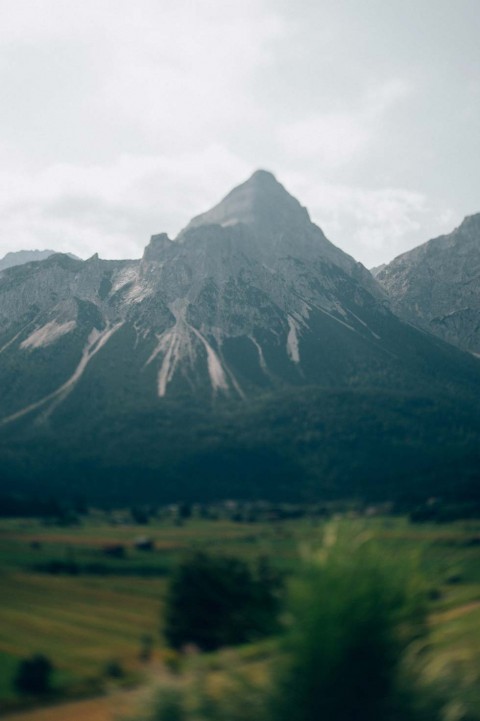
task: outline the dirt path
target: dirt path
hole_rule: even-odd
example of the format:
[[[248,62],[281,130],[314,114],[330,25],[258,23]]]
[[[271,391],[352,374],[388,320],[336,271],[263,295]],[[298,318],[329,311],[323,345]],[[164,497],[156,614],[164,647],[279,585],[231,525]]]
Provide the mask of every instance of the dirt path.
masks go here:
[[[466,614],[480,608],[480,601],[473,601],[458,607],[456,607],[447,611],[437,613],[432,615],[431,618],[434,624],[443,623],[454,620],[461,617]]]
[[[133,711],[142,694],[142,690],[134,690],[117,692],[98,698],[68,702],[45,708],[21,712],[17,712],[1,717],[5,721],[118,721]]]

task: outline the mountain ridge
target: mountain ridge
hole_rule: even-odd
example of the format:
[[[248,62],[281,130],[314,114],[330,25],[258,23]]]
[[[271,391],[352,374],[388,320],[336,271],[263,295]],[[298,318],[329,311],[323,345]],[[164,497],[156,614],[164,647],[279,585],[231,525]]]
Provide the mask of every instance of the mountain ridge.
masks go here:
[[[466,217],[459,226],[450,233],[433,239],[397,257],[378,272],[375,277],[383,287],[391,300],[392,308],[400,317],[467,351],[480,355],[480,324],[478,319],[480,314],[480,213]]]
[[[226,223],[212,223],[212,211],[202,214],[173,240],[163,233],[153,235],[140,260],[102,260],[96,255],[83,262],[58,254],[40,262],[9,269],[0,275],[0,471],[33,486],[33,458],[36,478],[53,474],[61,486],[65,467],[78,486],[85,474],[116,493],[136,485],[140,473],[153,494],[158,473],[170,489],[192,489],[194,466],[200,483],[228,496],[244,480],[250,491],[258,482],[258,493],[274,493],[269,478],[274,468],[287,494],[288,475],[300,494],[311,483],[316,488],[353,487],[341,454],[351,455],[352,469],[368,485],[381,484],[382,468],[370,457],[377,445],[380,458],[401,448],[407,457],[390,474],[397,485],[417,466],[431,478],[431,451],[422,456],[411,430],[401,419],[406,416],[421,423],[424,449],[431,449],[433,428],[449,408],[443,435],[444,453],[456,460],[475,439],[475,411],[468,400],[480,391],[480,364],[472,357],[398,319],[387,306],[386,295],[366,269],[330,242],[295,199],[287,200],[280,226],[274,212],[251,211],[252,195],[274,194],[274,206],[291,197],[272,175],[262,171],[231,192],[213,209],[215,218]],[[371,428],[364,448],[355,443],[354,427]],[[339,481],[337,467],[344,468]]]
[[[57,253],[55,250],[22,250],[18,251],[12,251],[7,253],[4,257],[0,259],[0,272],[8,268],[13,267],[31,262],[40,262]],[[72,254],[66,254],[73,258],[77,258],[78,257]]]

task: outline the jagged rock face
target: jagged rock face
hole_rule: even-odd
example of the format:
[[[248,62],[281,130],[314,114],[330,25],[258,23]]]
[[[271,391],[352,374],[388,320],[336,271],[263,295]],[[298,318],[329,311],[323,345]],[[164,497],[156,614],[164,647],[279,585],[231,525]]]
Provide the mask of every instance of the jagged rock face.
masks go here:
[[[246,182],[232,190],[218,205],[205,213],[194,218],[180,236],[192,228],[208,225],[220,225],[224,227],[241,223],[253,227],[263,234],[265,240],[274,238],[278,239],[288,230],[304,227],[309,221],[308,212],[297,200],[287,193],[281,184],[277,182],[273,175],[267,171],[259,170]]]
[[[387,267],[387,263],[385,263],[378,266],[370,268],[370,273],[372,274],[374,278],[377,278],[380,273]]]
[[[153,236],[140,261],[104,261],[95,256],[84,262],[57,253],[45,261],[0,272],[0,349],[1,425],[23,418],[46,419],[70,402],[92,377],[96,402],[114,405],[162,402],[167,397],[193,398],[202,400],[255,398],[260,392],[296,385],[319,385],[325,387],[386,386],[410,375],[417,383],[430,365],[430,353],[443,353],[396,319],[386,307],[384,292],[364,267],[330,243],[319,228],[310,222],[307,211],[268,173],[260,170],[210,211],[194,219],[174,242],[164,234]],[[89,393],[82,403],[95,402]]]
[[[244,239],[247,254],[269,265],[276,257],[294,257],[307,262],[321,258],[326,262],[343,270],[352,277],[356,279],[376,297],[383,297],[379,284],[373,283],[369,273],[362,265],[328,241],[319,227],[311,223],[307,210],[279,184],[271,173],[262,170],[255,172],[249,180],[231,191],[219,204],[209,211],[193,219],[177,239],[182,242],[188,237],[191,230],[217,224],[224,228],[242,225],[249,228],[248,238]]]
[[[390,297],[393,310],[405,319],[465,350],[480,354],[480,213],[466,218],[460,226],[450,234],[432,240],[398,257],[378,272],[376,277]]]

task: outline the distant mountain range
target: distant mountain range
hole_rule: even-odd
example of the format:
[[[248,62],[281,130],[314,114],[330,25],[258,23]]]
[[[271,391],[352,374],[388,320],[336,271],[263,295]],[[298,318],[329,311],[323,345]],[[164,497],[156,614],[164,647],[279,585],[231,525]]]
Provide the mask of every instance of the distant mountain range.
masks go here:
[[[315,497],[356,494],[389,497],[403,493],[470,492],[477,486],[480,428],[476,398],[480,388],[480,361],[399,319],[389,307],[397,302],[387,282],[388,267],[378,275],[381,285],[362,265],[330,243],[305,210],[269,172],[258,171],[211,210],[193,219],[174,241],[165,234],[153,236],[140,261],[79,260],[60,254],[0,272],[0,465],[4,488],[124,498]]]
[[[41,261],[46,259],[57,252],[56,251],[50,250],[22,250],[20,251],[7,253],[4,257],[0,259],[0,271],[7,269],[7,268],[25,264],[25,263]],[[71,258],[77,258],[73,254],[68,254]]]
[[[426,330],[463,349],[480,355],[480,213],[466,218],[461,225],[450,234],[432,240],[396,258],[390,263],[375,270],[375,276],[390,297],[393,309],[400,317]]]

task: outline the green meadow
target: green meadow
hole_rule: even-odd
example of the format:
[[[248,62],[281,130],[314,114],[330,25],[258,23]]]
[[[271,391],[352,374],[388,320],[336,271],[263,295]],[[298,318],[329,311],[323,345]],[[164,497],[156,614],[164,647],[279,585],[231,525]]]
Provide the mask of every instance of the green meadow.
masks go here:
[[[445,524],[411,523],[406,518],[391,516],[364,517],[348,513],[333,521],[316,519],[236,521],[226,512],[216,520],[188,519],[180,526],[170,517],[150,519],[148,525],[138,525],[108,513],[90,512],[79,525],[61,526],[30,519],[5,519],[0,522],[0,702],[4,712],[35,702],[17,695],[13,683],[19,661],[37,652],[46,655],[54,665],[55,700],[100,695],[112,684],[128,687],[141,684],[158,662],[170,658],[162,637],[162,608],[170,574],[176,563],[193,549],[235,555],[250,561],[264,555],[285,572],[294,571],[303,556],[323,544],[325,529],[333,523],[348,527],[351,534],[375,536],[386,553],[414,556],[424,576],[429,608],[430,639],[423,665],[425,675],[444,686],[454,685],[470,708],[480,708],[480,574],[480,521],[465,521]],[[137,549],[136,541],[144,535],[153,541],[153,550]],[[153,648],[151,658],[142,660],[141,653],[146,637]]]

